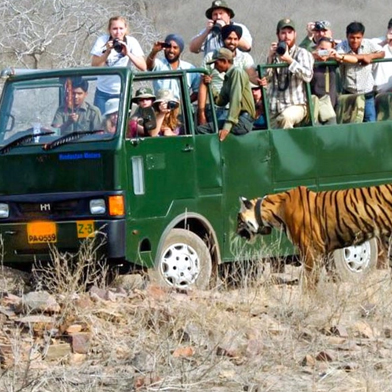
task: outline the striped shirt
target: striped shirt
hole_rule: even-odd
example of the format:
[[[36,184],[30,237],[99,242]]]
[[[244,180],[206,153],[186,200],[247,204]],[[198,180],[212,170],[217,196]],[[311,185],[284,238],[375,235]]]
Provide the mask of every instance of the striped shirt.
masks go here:
[[[310,82],[313,76],[313,70],[314,60],[312,54],[303,48],[300,48],[295,45],[288,51],[294,60],[288,67],[272,69],[269,70],[270,77],[268,90],[270,103],[270,110],[272,114],[280,113],[287,108],[293,105],[302,105],[306,104],[306,91],[304,82]],[[275,63],[282,63],[276,56]]]
[[[374,85],[375,83],[373,75],[373,65],[371,64],[366,65],[341,63],[340,67],[341,77],[344,90],[350,93],[368,93],[373,91]],[[365,54],[376,53],[382,51],[381,47],[368,39],[363,39],[360,47],[357,53],[354,53],[351,49],[347,40],[342,41],[337,47],[337,52],[340,54]]]

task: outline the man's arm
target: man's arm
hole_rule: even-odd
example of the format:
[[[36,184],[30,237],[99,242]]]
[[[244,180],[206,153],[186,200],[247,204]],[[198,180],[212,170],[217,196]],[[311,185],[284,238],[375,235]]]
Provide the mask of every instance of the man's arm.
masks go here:
[[[159,53],[163,48],[164,41],[158,41],[156,42],[155,42],[151,51],[147,57],[146,64],[147,62],[147,70],[151,71],[154,70],[155,66],[155,61],[157,53]]]
[[[291,57],[287,50],[283,56],[281,56],[281,60],[287,62],[289,65],[288,70],[299,78],[306,82],[310,82],[313,76],[313,71],[314,59],[311,53],[306,50],[302,48],[299,48],[297,53],[296,58]]]
[[[251,50],[252,46],[252,38],[250,33],[247,27],[242,24],[238,24],[241,26],[242,30],[242,36],[238,43],[238,48],[245,52],[249,52]]]
[[[201,32],[191,39],[189,46],[190,51],[193,53],[198,53],[200,52],[203,45],[209,34],[212,27],[213,27],[214,23],[212,20],[208,20],[206,26]]]

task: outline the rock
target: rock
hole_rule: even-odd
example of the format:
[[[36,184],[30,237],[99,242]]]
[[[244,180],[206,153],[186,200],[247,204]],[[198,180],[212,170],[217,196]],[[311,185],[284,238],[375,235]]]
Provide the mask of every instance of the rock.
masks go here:
[[[339,369],[345,370],[346,372],[350,372],[358,369],[359,367],[358,363],[353,362],[349,362],[340,366]]]
[[[173,354],[173,357],[178,358],[190,357],[194,355],[195,351],[192,347],[188,346],[189,347],[180,347],[174,350]]]
[[[68,326],[65,331],[66,333],[70,335],[71,334],[77,333],[82,331],[83,327],[82,325],[78,324],[74,324],[69,326]]]
[[[301,362],[301,366],[304,366],[312,368],[315,366],[316,362],[316,361],[315,357],[307,353]]]
[[[342,325],[337,325],[332,327],[331,326],[330,333],[333,335],[345,338],[348,338],[349,336],[346,328]]]
[[[72,351],[74,353],[83,354],[87,354],[89,350],[91,337],[90,333],[86,332],[82,332],[80,333],[76,333],[71,335],[71,339]]]
[[[89,291],[90,296],[92,299],[97,298],[98,298],[102,300],[106,300],[107,298],[107,290],[101,289],[96,286],[92,286]]]
[[[334,361],[334,353],[330,350],[326,350],[319,352],[316,356],[316,360],[319,361],[330,362]]]
[[[53,313],[57,313],[61,310],[60,306],[52,295],[45,291],[41,291],[39,292],[35,291],[27,294],[23,296],[22,301],[23,299],[23,305],[27,312],[31,313],[46,312]]]
[[[306,329],[302,329],[299,334],[298,339],[301,340],[308,342],[312,342],[314,338],[314,335],[309,329],[305,328]]]
[[[59,344],[54,344],[49,346],[45,356],[45,359],[50,361],[51,360],[57,360],[68,357],[71,353],[71,348],[69,344],[65,343],[61,343]]]
[[[377,337],[379,334],[376,328],[372,329],[372,328],[367,322],[363,321],[358,321],[352,326],[352,330],[355,335],[356,336],[361,338],[370,339]]]
[[[87,360],[87,356],[86,354],[72,353],[71,352],[69,359],[69,364],[72,365],[76,365],[82,363]]]

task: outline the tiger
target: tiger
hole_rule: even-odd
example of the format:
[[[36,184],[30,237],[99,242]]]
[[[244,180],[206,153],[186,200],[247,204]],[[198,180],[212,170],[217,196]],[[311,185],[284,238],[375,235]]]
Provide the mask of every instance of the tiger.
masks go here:
[[[376,186],[314,192],[302,185],[286,191],[250,200],[240,196],[240,209],[237,220],[237,234],[250,241],[258,234],[269,234],[273,228],[284,231],[290,241],[298,248],[304,267],[305,286],[311,288],[317,286],[319,269],[329,254],[335,250],[354,245],[358,245],[374,237],[379,238],[383,244],[388,243],[392,230],[392,185],[387,184]]]

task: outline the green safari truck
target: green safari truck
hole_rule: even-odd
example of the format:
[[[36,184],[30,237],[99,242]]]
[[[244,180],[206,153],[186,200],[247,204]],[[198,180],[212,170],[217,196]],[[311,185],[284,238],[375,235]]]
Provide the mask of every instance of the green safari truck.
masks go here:
[[[277,233],[259,238],[255,244],[248,244],[235,233],[240,196],[257,197],[303,184],[315,190],[336,189],[386,183],[392,180],[392,122],[388,120],[375,123],[343,124],[332,126],[318,126],[312,123],[290,130],[270,129],[256,130],[239,138],[231,134],[224,142],[219,142],[214,107],[210,109],[217,133],[207,135],[197,134],[195,107],[191,101],[187,83],[187,72],[205,72],[201,70],[133,73],[129,68],[76,68],[44,71],[33,71],[6,69],[1,73],[4,81],[0,104],[0,231],[3,261],[8,264],[50,260],[50,246],[56,246],[60,252],[78,252],[81,242],[95,237],[103,241],[100,251],[110,263],[135,268],[154,269],[159,280],[166,285],[179,288],[197,287],[206,288],[220,265],[238,260],[291,255],[296,253],[288,241]],[[70,87],[76,79],[88,81],[87,103],[92,104],[98,78],[108,76],[121,81],[116,132],[106,132],[103,127],[65,132],[53,125],[54,114],[61,108],[68,110],[72,102]],[[140,87],[152,87],[168,81],[176,83],[180,102],[181,134],[173,137],[130,136],[129,121],[136,108],[131,99]],[[377,249],[375,241],[359,246],[336,251],[335,264],[342,274],[351,275],[360,274],[377,262]]]

